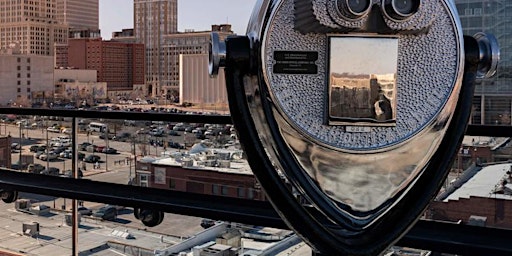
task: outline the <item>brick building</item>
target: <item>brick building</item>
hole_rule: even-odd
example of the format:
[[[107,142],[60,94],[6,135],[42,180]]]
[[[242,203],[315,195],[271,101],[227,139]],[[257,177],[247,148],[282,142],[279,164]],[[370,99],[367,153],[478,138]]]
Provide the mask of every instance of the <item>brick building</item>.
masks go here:
[[[11,137],[9,136],[0,136],[0,167],[11,168]]]
[[[97,70],[97,82],[107,82],[107,91],[111,94],[117,92],[133,91],[134,85],[144,84],[144,58],[145,50],[143,44],[129,43],[110,41],[102,41],[100,38],[88,39],[70,39],[67,45],[61,45],[57,46],[55,59],[57,67],[70,67],[80,69]]]
[[[462,224],[471,224],[471,221],[478,219],[482,221],[484,226],[503,228],[512,228],[512,200],[500,198],[470,197],[468,198],[461,198],[457,200],[450,200],[447,202],[432,202],[427,210],[426,214],[429,219],[456,222],[461,221]]]
[[[171,158],[158,159],[146,158],[136,163],[136,183],[141,186],[194,193],[223,196],[237,198],[243,198],[255,200],[266,200],[266,196],[262,190],[252,172],[245,161],[234,163],[224,167],[212,166],[202,166],[187,164],[186,161],[182,164],[176,162]]]

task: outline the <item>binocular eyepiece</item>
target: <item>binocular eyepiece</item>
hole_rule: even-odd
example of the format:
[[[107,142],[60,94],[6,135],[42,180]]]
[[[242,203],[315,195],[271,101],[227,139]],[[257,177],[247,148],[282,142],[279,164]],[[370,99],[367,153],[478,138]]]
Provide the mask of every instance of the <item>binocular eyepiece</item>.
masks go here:
[[[396,21],[401,21],[405,20],[413,15],[418,12],[421,4],[421,0],[383,0],[380,4],[383,13],[388,17]],[[336,5],[338,14],[348,20],[361,18],[368,14],[375,3],[373,0],[336,0]]]

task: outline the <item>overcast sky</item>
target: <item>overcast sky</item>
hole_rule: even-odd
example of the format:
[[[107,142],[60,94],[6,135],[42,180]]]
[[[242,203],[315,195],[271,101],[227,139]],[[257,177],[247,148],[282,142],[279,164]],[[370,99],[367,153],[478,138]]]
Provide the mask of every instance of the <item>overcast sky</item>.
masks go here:
[[[183,31],[186,29],[192,29],[199,31],[210,30],[212,24],[216,24],[229,23],[233,25],[234,32],[238,34],[245,34],[245,32],[250,15],[257,0],[178,0],[178,30]],[[120,31],[125,28],[133,28],[133,0],[99,0],[100,24],[101,34],[104,39],[110,39],[113,31]]]

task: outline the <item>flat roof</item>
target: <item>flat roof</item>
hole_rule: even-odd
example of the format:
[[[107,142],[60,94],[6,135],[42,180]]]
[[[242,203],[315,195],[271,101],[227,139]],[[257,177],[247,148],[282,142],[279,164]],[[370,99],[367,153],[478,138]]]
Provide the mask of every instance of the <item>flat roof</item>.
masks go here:
[[[453,200],[457,200],[460,198],[468,198],[471,196],[499,198],[512,200],[512,196],[508,195],[498,194],[493,193],[494,190],[500,186],[501,182],[506,176],[506,172],[511,170],[512,163],[507,163],[503,164],[499,164],[488,166],[483,168],[478,172],[470,179],[447,197],[443,201]],[[505,186],[512,190],[512,185],[508,184]]]

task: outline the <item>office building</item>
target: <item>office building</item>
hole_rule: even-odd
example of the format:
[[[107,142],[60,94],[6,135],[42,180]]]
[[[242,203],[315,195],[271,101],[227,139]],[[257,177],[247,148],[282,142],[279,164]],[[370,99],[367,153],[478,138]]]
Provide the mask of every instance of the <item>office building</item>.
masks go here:
[[[208,54],[181,54],[179,59],[180,77],[180,85],[179,102],[180,104],[191,103],[197,106],[201,106],[208,109],[228,110],[227,88],[226,90],[224,71],[223,69],[219,70],[219,75],[216,77],[210,77],[208,73]]]
[[[186,82],[181,84],[185,87],[180,88],[180,71],[187,72],[188,68],[185,69],[181,68],[180,55],[191,55],[204,54],[208,55],[210,38],[211,31],[219,32],[218,33],[222,41],[228,36],[233,34],[230,24],[223,24],[221,25],[212,25],[212,30],[210,31],[188,31],[181,33],[170,34],[165,37],[166,47],[164,50],[165,56],[168,56],[170,65],[167,65],[164,70],[164,74],[168,81],[167,85],[163,88],[161,97],[165,95],[167,99],[176,99],[179,94],[179,91],[185,89],[189,86]],[[202,70],[196,70],[194,71],[205,72],[206,77],[207,75],[207,69],[198,68]],[[201,73],[195,72],[189,75],[197,75]],[[182,73],[181,76],[187,76],[186,73]],[[208,63],[204,65],[207,67]]]
[[[57,0],[57,19],[59,23],[67,25],[71,28],[93,29],[98,30],[99,28],[99,0]]]
[[[68,26],[58,23],[57,14],[57,7],[56,9],[57,0],[49,0],[45,1],[0,1],[0,48],[4,49],[9,47],[11,43],[18,43],[22,54],[43,55],[49,56],[54,55],[54,43],[66,43],[68,35]]]
[[[509,32],[512,27],[512,17],[509,12],[512,12],[512,5],[510,1],[504,0],[455,0],[465,35],[473,35],[479,32],[489,33],[495,35],[500,45],[501,51],[501,57],[497,74],[494,78],[480,80],[475,91],[475,97],[473,105],[473,113],[471,121],[474,124],[487,124],[512,125],[511,110],[512,112],[512,48],[508,46],[512,43],[512,36]]]
[[[56,51],[58,54],[55,59],[60,62],[56,63],[57,67],[84,69],[93,70],[97,70],[97,82],[107,82],[107,91],[113,95],[120,94],[132,93],[134,85],[144,84],[144,46],[141,44],[127,43],[111,41],[102,41],[100,37],[93,39],[69,39],[68,45],[64,45],[58,46]],[[135,92],[139,95],[143,92]]]
[[[27,107],[36,102],[41,103],[53,97],[53,57],[49,56],[44,56],[32,54],[23,54],[18,44],[13,44],[9,49],[3,49],[0,53],[0,76],[2,80],[2,86],[0,86],[0,105],[23,106]]]
[[[143,0],[134,0],[134,31],[137,42],[145,45],[146,49],[146,80],[147,90],[150,95],[155,96],[166,94],[163,89],[170,85],[169,76],[166,72],[167,67],[171,64],[165,53],[166,44],[165,43],[165,35],[171,34],[177,32],[177,0],[155,0],[151,1]]]
[[[66,24],[69,28],[69,38],[96,38],[100,37],[99,20],[99,0],[57,0],[57,19],[60,24]]]

